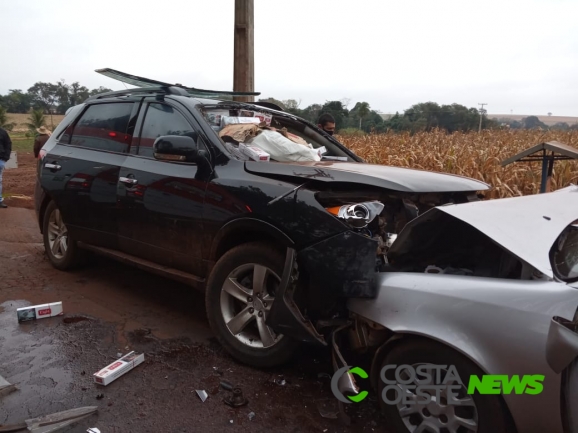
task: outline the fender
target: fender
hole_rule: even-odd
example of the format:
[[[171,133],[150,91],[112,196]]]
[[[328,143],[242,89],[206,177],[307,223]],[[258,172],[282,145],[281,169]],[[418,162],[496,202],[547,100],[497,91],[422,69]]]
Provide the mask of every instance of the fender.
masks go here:
[[[247,217],[242,217],[230,221],[223,225],[217,233],[211,244],[209,260],[214,262],[219,256],[221,246],[226,243],[228,238],[243,233],[249,233],[253,232],[262,233],[280,242],[283,247],[293,247],[295,244],[291,238],[278,228],[272,224],[259,219]]]
[[[462,354],[476,364],[484,373],[509,375],[542,374],[546,377],[543,391],[540,395],[508,394],[501,395],[517,423],[517,431],[522,432],[541,432],[562,433],[561,406],[560,402],[561,376],[550,368],[546,359],[546,346],[552,315],[572,318],[578,304],[578,291],[568,285],[554,281],[522,280],[414,273],[390,272],[380,274],[378,278],[378,293],[376,299],[350,299],[347,306],[351,312],[374,322],[398,335],[409,336],[422,336],[444,344]]]

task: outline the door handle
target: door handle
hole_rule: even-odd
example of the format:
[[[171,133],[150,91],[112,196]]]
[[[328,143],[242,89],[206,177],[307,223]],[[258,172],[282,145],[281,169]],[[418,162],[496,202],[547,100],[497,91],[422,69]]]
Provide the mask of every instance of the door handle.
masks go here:
[[[61,166],[56,164],[47,163],[43,166],[46,168],[52,170],[57,171],[61,169]]]
[[[121,177],[119,177],[119,182],[129,185],[136,185],[138,182],[138,180],[133,178]]]

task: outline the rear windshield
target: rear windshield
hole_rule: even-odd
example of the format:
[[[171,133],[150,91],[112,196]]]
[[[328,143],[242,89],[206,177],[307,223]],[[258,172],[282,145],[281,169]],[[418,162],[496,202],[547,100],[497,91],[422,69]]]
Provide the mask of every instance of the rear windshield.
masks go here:
[[[551,254],[553,266],[558,277],[568,282],[578,281],[578,221],[576,221],[563,231],[552,248]]]
[[[225,144],[227,148],[235,158],[248,160],[252,159],[259,160],[257,155],[246,150],[245,145],[257,147],[266,154],[265,160],[270,161],[288,162],[323,161],[355,161],[343,149],[303,122],[265,110],[246,110],[224,106],[203,106],[201,111],[204,117],[211,127]]]

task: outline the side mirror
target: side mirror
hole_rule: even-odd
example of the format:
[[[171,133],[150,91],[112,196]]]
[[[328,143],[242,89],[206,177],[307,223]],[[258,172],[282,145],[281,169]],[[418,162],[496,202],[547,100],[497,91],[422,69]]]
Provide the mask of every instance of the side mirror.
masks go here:
[[[153,147],[153,152],[155,159],[172,161],[191,162],[197,162],[206,156],[204,150],[200,150],[197,143],[198,135],[191,131],[188,135],[182,136],[171,135],[158,137],[155,141]]]

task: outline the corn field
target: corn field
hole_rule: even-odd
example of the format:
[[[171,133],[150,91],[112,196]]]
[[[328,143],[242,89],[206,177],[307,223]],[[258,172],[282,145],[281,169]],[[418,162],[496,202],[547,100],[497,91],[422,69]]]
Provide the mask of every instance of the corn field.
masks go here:
[[[541,178],[541,162],[520,162],[501,167],[502,161],[524,150],[540,143],[554,140],[578,148],[578,131],[504,130],[486,130],[481,133],[473,132],[448,134],[443,131],[424,132],[411,135],[407,133],[372,134],[363,136],[338,136],[339,140],[368,162],[394,166],[449,173],[478,179],[491,185],[493,189],[483,194],[488,198],[500,198],[539,193]],[[578,161],[556,161],[551,182],[552,191],[578,182]]]

